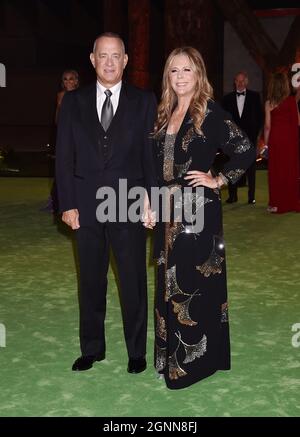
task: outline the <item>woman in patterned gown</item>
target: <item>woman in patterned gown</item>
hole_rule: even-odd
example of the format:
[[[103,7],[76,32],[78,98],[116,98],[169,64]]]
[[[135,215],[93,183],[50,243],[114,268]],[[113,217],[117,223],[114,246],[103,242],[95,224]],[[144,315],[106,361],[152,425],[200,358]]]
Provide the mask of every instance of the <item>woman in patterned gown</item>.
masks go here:
[[[158,266],[157,289],[155,303],[155,365],[157,372],[163,374],[168,388],[177,389],[186,387],[214,373],[219,369],[226,370],[230,369],[230,351],[224,243],[222,229],[222,214],[219,188],[229,181],[235,183],[255,159],[255,150],[245,134],[231,121],[230,117],[212,98],[213,91],[207,79],[205,65],[199,52],[191,46],[173,50],[167,59],[164,71],[162,99],[158,109],[158,117],[154,132],[154,143],[159,187],[168,187],[171,194],[169,201],[170,206],[182,206],[185,212],[187,206],[192,208],[190,218],[179,221],[176,213],[171,213],[169,221],[159,219],[155,229],[155,254]],[[226,164],[223,172],[213,177],[210,170],[219,147],[231,158]],[[204,213],[204,226],[201,232],[196,229],[194,219]]]

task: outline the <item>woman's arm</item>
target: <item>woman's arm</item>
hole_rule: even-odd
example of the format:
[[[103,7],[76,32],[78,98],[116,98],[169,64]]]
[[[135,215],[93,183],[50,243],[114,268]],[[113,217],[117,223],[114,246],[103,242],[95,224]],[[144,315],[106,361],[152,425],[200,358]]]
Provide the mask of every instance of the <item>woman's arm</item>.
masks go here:
[[[264,144],[267,145],[269,140],[269,137],[271,129],[271,111],[270,102],[267,100],[265,103],[265,115],[264,134]]]
[[[58,116],[59,110],[62,102],[63,96],[64,98],[65,91],[61,91],[57,94],[56,105],[55,122],[57,125],[58,121]]]

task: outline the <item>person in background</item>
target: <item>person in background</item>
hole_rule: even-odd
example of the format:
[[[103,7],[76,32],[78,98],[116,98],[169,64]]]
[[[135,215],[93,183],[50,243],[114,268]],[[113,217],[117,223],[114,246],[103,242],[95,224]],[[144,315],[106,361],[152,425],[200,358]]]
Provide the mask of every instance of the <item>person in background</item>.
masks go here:
[[[256,147],[258,137],[263,124],[263,112],[259,93],[252,90],[248,89],[248,76],[246,72],[240,72],[236,74],[234,81],[235,87],[235,91],[224,96],[222,103],[223,108],[231,114],[235,123],[245,132],[252,143]],[[256,160],[255,158],[247,170],[246,175],[248,182],[248,204],[255,204],[255,190],[256,168]],[[238,187],[236,183],[229,183],[228,187],[229,195],[228,199],[225,201],[228,203],[233,203],[238,201],[238,197],[237,193]]]
[[[61,90],[57,93],[56,100],[55,121],[55,125],[57,124],[58,116],[60,107],[65,93],[77,89],[79,86],[79,75],[77,71],[73,69],[69,69],[64,71],[61,77]],[[47,211],[53,213],[57,213],[59,208],[58,203],[56,183],[55,178],[54,178],[51,189],[51,191],[46,204],[41,210]],[[52,149],[48,155],[53,161],[55,158],[55,140],[53,140],[53,144]],[[56,137],[56,130],[54,127],[55,135]]]
[[[264,141],[268,148],[268,171],[269,193],[269,202],[268,211],[274,213],[284,213],[290,211],[300,211],[300,186],[299,155],[299,115],[298,108],[295,96],[290,95],[290,83],[287,75],[281,72],[277,72],[272,75],[269,81],[267,99],[265,105],[265,114]]]
[[[78,88],[79,86],[79,75],[77,71],[73,69],[69,69],[71,70],[65,70],[62,75],[61,80],[61,89],[57,94],[56,106],[55,121],[57,124],[58,115],[61,104],[65,93],[69,91],[71,91]]]

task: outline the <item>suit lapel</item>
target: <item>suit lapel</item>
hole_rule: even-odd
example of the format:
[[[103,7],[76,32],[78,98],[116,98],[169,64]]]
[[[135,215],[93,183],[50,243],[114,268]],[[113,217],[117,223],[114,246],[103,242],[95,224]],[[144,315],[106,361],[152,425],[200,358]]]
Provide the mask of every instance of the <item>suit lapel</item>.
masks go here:
[[[93,145],[98,153],[100,148],[98,144],[99,138],[99,128],[102,128],[98,118],[96,98],[96,82],[90,86],[86,89],[86,94],[80,96],[79,100],[81,109],[81,117],[84,125]]]
[[[236,92],[233,92],[232,95],[232,102],[233,114],[232,114],[234,119],[236,120],[240,120],[241,116],[240,118],[237,102]]]
[[[97,104],[96,83],[88,87],[87,88],[85,93],[79,96],[79,100],[81,112],[81,118],[83,123],[92,143],[93,144],[98,155],[102,156],[102,149],[99,145],[99,141],[102,136],[98,134],[105,134],[104,130],[99,120],[97,110]],[[112,139],[110,143],[111,145],[110,151],[108,159],[112,156],[115,144],[114,137],[120,138],[120,129],[125,126],[125,129],[131,122],[130,115],[135,114],[134,109],[135,99],[126,85],[123,81],[121,89],[118,106],[115,114],[107,131],[107,133]]]
[[[135,99],[130,92],[126,84],[127,83],[122,82],[122,87],[121,87],[118,105],[116,112],[106,133],[111,137],[110,148],[108,159],[110,159],[115,151],[116,144],[118,148],[122,147],[122,141],[120,141],[120,133],[121,131],[126,138],[126,130],[130,128],[130,124],[135,120],[134,114],[136,114],[135,103]]]
[[[128,94],[126,86],[127,85],[122,82],[122,86],[120,92],[119,100],[117,109],[112,120],[110,125],[107,131],[108,133],[113,132],[118,125],[120,125],[121,120],[124,116],[126,113],[126,108],[128,105]]]
[[[187,130],[192,126],[193,126],[193,122],[191,116],[190,117],[190,112],[188,109],[187,111],[182,122],[182,123],[176,136],[174,148],[176,149],[174,150],[178,150],[179,146],[181,149],[181,145],[182,139],[184,136]]]
[[[249,93],[250,92],[246,91],[245,101],[244,102],[244,106],[242,114],[242,117],[241,118],[247,117],[247,113],[249,108],[249,105],[250,101],[249,103],[250,98]]]

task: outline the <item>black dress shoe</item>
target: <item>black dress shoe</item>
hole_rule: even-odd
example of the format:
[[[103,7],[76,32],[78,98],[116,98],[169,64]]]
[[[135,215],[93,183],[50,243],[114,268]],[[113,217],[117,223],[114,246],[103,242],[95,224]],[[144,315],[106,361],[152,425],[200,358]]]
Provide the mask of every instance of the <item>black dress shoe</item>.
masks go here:
[[[136,359],[129,359],[128,364],[127,371],[130,373],[138,373],[142,372],[146,369],[147,365],[145,358],[140,358]]]
[[[76,360],[73,364],[72,369],[74,371],[82,371],[87,370],[93,367],[93,363],[96,361],[101,361],[105,359],[105,355],[104,353],[102,354],[97,356],[93,355],[82,356],[77,359]]]
[[[231,198],[230,196],[226,201],[226,203],[230,203],[229,204],[237,202],[238,198],[237,200],[237,197]]]
[[[256,203],[255,199],[249,199],[248,202],[248,204],[255,204]]]

